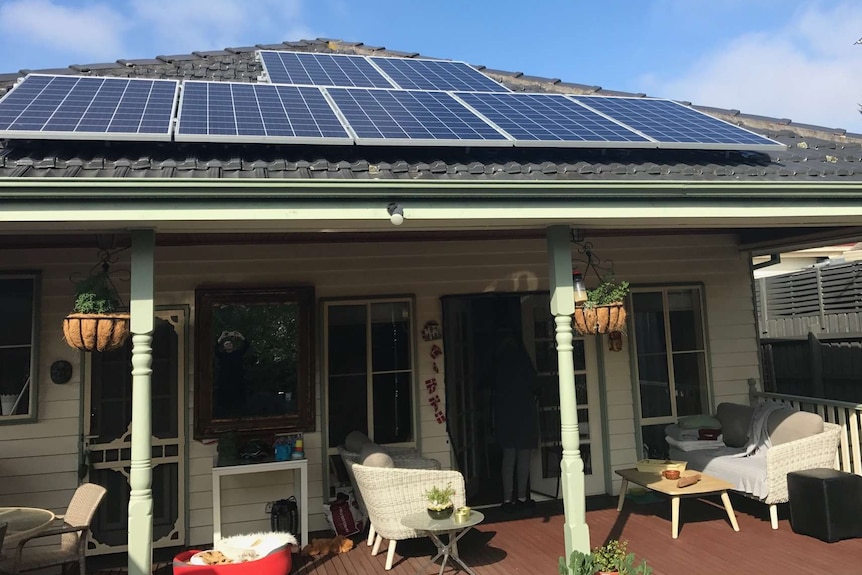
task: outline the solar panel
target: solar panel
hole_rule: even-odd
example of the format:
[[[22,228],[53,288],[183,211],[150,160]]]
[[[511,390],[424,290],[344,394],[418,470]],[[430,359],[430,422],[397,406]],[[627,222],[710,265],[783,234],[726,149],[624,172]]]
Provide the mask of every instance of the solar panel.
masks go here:
[[[570,98],[614,119],[657,141],[662,148],[716,149],[739,150],[785,150],[786,146],[775,141],[724,121],[712,117],[671,100],[644,98],[628,98],[589,96],[570,96]]]
[[[397,145],[401,144],[458,145],[480,144],[485,146],[502,145],[511,145],[510,141],[496,129],[480,118],[447,93],[435,92],[362,89],[358,88],[327,88],[326,90],[356,135],[356,144]]]
[[[512,137],[516,146],[553,146],[610,147],[655,147],[647,138],[572,101],[561,95],[550,94],[502,93],[455,93],[457,97]]]
[[[372,57],[368,59],[375,64],[401,88],[406,89],[483,92],[499,92],[508,91],[505,87],[486,76],[467,64],[462,62],[399,58]]]
[[[9,138],[131,140],[170,140],[172,123],[179,83],[172,80],[135,79],[46,75],[30,74],[0,101],[0,136]]]
[[[339,55],[314,53],[271,51],[260,51],[261,60],[270,82],[276,84],[307,85],[345,87],[366,87],[393,88],[392,84],[363,56]]]
[[[186,81],[183,85],[175,141],[211,141],[332,144],[352,144],[352,140],[319,88],[294,86],[220,82]]]

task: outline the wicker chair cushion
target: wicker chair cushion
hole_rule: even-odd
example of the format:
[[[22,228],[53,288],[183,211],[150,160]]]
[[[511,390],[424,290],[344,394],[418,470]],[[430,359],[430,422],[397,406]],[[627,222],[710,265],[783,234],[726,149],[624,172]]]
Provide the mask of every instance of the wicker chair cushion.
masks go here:
[[[394,468],[395,464],[391,456],[375,443],[369,442],[362,446],[359,457],[359,463],[365,466],[382,468]]]
[[[359,453],[364,445],[372,442],[368,436],[359,431],[351,431],[346,437],[343,445],[346,450],[355,453]]]
[[[776,411],[770,414],[767,424],[770,440],[773,446],[804,438],[823,432],[824,428],[824,421],[820,415],[814,413],[798,411],[792,411],[788,409]]]

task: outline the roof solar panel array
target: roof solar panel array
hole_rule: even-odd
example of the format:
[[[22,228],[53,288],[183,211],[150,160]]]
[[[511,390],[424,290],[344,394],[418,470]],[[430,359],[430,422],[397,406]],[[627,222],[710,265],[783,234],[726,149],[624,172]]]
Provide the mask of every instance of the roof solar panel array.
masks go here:
[[[417,59],[370,57],[371,61],[390,77],[397,86],[403,89],[457,91],[494,92],[509,91],[505,87],[486,76],[467,64],[462,62]]]
[[[583,96],[569,96],[574,100],[611,117],[633,128],[666,147],[678,144],[682,147],[691,147],[694,143],[704,147],[749,146],[768,146],[776,143],[769,139],[734,125],[712,117],[673,101],[660,99]]]
[[[517,145],[595,145],[598,141],[610,146],[618,145],[622,146],[634,143],[649,143],[648,139],[623,126],[580,105],[562,95],[546,94],[505,93],[501,94],[485,93],[456,93],[456,96],[510,135]]]
[[[188,81],[184,83],[175,137],[177,141],[213,141],[305,143],[350,144],[352,140],[319,88],[281,85]]]
[[[298,85],[393,88],[393,86],[368,59],[362,56],[340,55],[296,52],[260,51],[261,59],[268,78],[271,83]]]
[[[39,75],[34,74],[26,77],[24,81],[0,100],[0,136],[26,138],[170,140],[173,114],[179,83],[172,80],[159,80]]]
[[[326,89],[356,135],[357,143],[369,143],[391,145],[406,143],[426,143],[434,145],[480,143],[486,145],[510,145],[506,137],[493,127],[471,112],[448,93],[439,92],[331,88]]]
[[[770,151],[786,149],[780,143],[670,100],[659,99],[511,92],[466,63],[437,60],[262,50],[259,54],[269,83],[203,82],[30,74],[0,100],[0,137],[13,138],[172,140],[191,142],[217,141],[304,144],[361,144],[374,145],[608,147]]]

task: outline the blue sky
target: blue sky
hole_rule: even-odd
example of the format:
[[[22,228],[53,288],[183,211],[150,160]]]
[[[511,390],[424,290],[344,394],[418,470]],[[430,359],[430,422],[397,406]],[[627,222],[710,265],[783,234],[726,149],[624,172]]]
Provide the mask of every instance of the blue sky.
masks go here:
[[[0,0],[0,73],[136,58],[319,37],[341,39],[541,76],[676,99],[862,132],[862,116],[857,112],[862,98],[862,45],[853,45],[862,35],[862,1],[853,0],[267,0]]]

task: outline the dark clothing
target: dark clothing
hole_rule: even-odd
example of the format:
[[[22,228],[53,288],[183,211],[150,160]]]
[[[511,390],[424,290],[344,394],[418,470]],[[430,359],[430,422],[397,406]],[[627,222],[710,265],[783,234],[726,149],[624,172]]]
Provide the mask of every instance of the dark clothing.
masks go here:
[[[494,409],[496,437],[498,445],[503,448],[530,449],[538,447],[538,413],[535,393],[537,386],[537,375],[530,359],[521,342],[509,336],[500,343],[495,363],[496,372],[494,394]]]
[[[249,346],[245,340],[240,340],[239,345],[230,352],[226,352],[221,344],[217,344],[215,350],[215,356],[218,362],[215,388],[214,393],[214,417],[225,417],[238,416],[243,414],[246,396],[244,377],[244,356]]]

